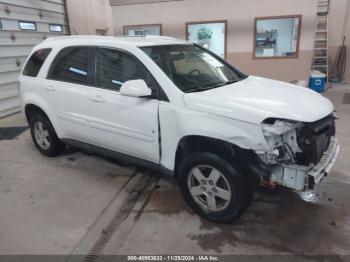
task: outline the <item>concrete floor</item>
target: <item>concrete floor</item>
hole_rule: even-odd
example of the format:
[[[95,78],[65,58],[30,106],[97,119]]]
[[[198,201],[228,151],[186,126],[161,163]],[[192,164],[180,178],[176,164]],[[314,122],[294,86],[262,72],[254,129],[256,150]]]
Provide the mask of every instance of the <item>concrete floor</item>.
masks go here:
[[[116,162],[71,149],[62,156],[52,159],[41,156],[32,144],[28,130],[13,140],[0,140],[0,254],[59,254],[68,256],[72,254],[87,254],[109,227],[114,229],[107,239],[103,254],[255,254],[350,255],[350,135],[350,104],[343,104],[344,92],[350,93],[350,86],[336,85],[325,93],[334,103],[338,113],[337,132],[341,147],[340,156],[331,174],[312,192],[298,193],[283,189],[272,191],[262,189],[256,193],[252,204],[243,216],[232,225],[218,225],[199,218],[185,204],[174,181],[170,178],[164,177],[140,191],[139,195],[135,194],[135,184],[146,177],[135,167],[118,165]],[[0,120],[0,126],[22,126],[26,124],[21,115],[17,114]],[[130,198],[133,194],[138,197]]]

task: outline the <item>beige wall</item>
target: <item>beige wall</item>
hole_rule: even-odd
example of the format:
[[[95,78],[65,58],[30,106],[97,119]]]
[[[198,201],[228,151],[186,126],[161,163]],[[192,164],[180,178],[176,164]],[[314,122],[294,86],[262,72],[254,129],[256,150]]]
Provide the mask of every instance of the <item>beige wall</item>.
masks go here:
[[[345,45],[348,47],[347,58],[347,65],[346,72],[344,76],[344,80],[350,83],[350,56],[349,52],[350,44],[350,0],[334,0],[331,5],[329,17],[329,54],[332,67],[339,48],[342,44],[343,38],[345,35],[346,39]]]
[[[348,3],[346,15],[347,19],[346,18],[344,29],[344,33],[346,37],[347,53],[346,65],[347,65],[345,76],[345,80],[349,83],[350,83],[350,0]]]
[[[237,0],[192,0],[160,2],[156,3],[133,4],[129,1],[123,0],[67,0],[68,10],[72,34],[75,30],[79,34],[96,34],[96,29],[108,28],[107,35],[123,35],[123,25],[148,24],[161,23],[163,27],[163,34],[179,38],[185,40],[185,22],[196,21],[221,20],[228,20],[227,60],[245,72],[287,81],[307,79],[311,64],[317,4],[317,0]],[[291,15],[298,14],[303,15],[299,58],[294,59],[253,59],[253,39],[254,17],[268,16]],[[347,42],[349,46],[350,34],[349,15],[349,0],[332,0],[329,19],[329,46],[331,61],[334,61],[337,50],[341,43],[343,35],[348,34]],[[136,2],[142,2],[150,0],[132,0]],[[119,6],[110,6],[111,3]],[[349,68],[347,73],[349,79]]]
[[[344,32],[346,19],[349,14],[347,12],[347,8],[349,0],[332,0],[331,3],[329,15],[329,50],[330,66],[332,67],[336,57],[338,49],[342,43],[343,38],[345,31]]]
[[[111,8],[109,4],[109,0],[67,0],[67,6],[70,29],[72,34],[87,35],[92,35],[96,34],[96,30],[106,30],[106,35],[113,35],[113,22]]]
[[[183,39],[185,39],[185,22],[196,21],[217,20],[228,19],[227,60],[242,70],[250,74],[260,75],[287,81],[306,79],[308,75],[311,62],[314,33],[316,6],[316,0],[284,0],[282,5],[280,0],[267,0],[263,1],[251,0],[240,1],[224,0],[186,0],[188,1],[170,2],[166,2],[154,4],[144,4],[120,6],[112,7],[115,35],[121,35],[123,26],[133,24],[163,23],[163,34]],[[299,59],[262,59],[257,60],[253,59],[253,41],[254,17],[261,16],[270,16],[291,15],[298,14],[303,15],[300,49]]]

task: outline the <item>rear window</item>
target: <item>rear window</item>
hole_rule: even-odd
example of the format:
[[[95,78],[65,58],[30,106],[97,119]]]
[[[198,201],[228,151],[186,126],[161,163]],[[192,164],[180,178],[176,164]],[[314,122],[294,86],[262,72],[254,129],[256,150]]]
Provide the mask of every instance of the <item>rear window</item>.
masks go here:
[[[89,69],[89,59],[91,59],[91,47],[69,47],[64,49],[59,53],[54,62],[50,71],[49,75],[49,79],[57,80],[67,82],[81,84],[88,84],[90,74]]]
[[[38,50],[34,53],[32,55],[28,61],[24,69],[23,74],[23,75],[32,77],[36,77],[38,74],[42,66],[52,49],[48,48],[46,49],[42,49]]]

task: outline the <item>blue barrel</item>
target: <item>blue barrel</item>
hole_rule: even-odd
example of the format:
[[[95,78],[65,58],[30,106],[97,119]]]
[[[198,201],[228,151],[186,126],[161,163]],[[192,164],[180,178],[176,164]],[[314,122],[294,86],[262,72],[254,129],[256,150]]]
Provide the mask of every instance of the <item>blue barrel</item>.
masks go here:
[[[320,72],[313,72],[310,77],[309,82],[309,87],[315,91],[318,92],[322,92],[325,90],[326,80],[326,75]]]

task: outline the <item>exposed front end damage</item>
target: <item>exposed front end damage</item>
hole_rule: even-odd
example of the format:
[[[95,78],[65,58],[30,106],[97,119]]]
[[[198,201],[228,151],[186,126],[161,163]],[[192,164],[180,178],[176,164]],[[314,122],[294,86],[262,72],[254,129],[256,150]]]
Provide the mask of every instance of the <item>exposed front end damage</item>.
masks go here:
[[[266,119],[262,124],[262,129],[267,143],[269,147],[269,151],[255,151],[266,167],[267,173],[261,177],[263,183],[272,187],[279,185],[287,187],[296,190],[302,190],[311,189],[325,176],[326,176],[334,164],[339,152],[339,146],[335,137],[335,115],[332,114],[320,120],[312,123],[307,123],[278,119]]]

